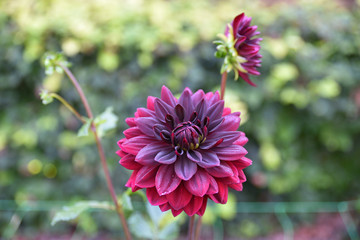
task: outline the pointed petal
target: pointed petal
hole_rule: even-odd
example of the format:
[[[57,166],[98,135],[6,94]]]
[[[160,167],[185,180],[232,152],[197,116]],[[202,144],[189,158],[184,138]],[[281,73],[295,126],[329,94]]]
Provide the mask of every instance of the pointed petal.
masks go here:
[[[147,188],[154,187],[155,185],[155,178],[158,168],[158,166],[144,166],[139,170],[135,180],[135,185],[141,188]]]
[[[191,99],[195,107],[202,99],[203,99],[205,95],[204,91],[200,89],[191,96]]]
[[[209,168],[206,169],[206,170],[210,175],[214,177],[221,178],[232,176],[234,175],[234,173],[232,169],[226,162],[222,161],[221,161],[220,165],[215,167]]]
[[[184,121],[188,121],[190,117],[190,116],[194,110],[194,107],[191,98],[191,91],[189,89],[185,89],[181,96],[180,96],[179,100],[179,104],[182,105],[185,111],[185,114]]]
[[[224,107],[224,102],[222,99],[211,106],[209,108],[206,115],[210,118],[210,122],[214,121],[222,117],[222,115]]]
[[[126,118],[125,121],[129,127],[136,127],[135,118]]]
[[[147,107],[148,109],[153,111],[155,110],[154,106],[154,102],[156,98],[152,96],[148,96],[147,101]]]
[[[198,165],[204,168],[208,168],[218,166],[220,165],[220,161],[218,157],[213,151],[209,150],[199,150],[202,156],[202,160],[198,163]]]
[[[221,148],[215,148],[214,150],[219,158],[220,159],[226,161],[232,161],[240,159],[246,155],[248,153],[244,147],[237,145],[232,145],[227,147]]]
[[[181,209],[179,210],[171,209],[172,215],[175,217],[179,215],[183,210]]]
[[[205,197],[204,196],[202,205],[201,207],[197,213],[199,216],[203,216],[205,212],[207,204],[207,199],[209,198]]]
[[[170,209],[171,209],[171,207],[168,202],[160,205],[159,206],[160,210],[164,212]],[[164,197],[166,198],[165,195]]]
[[[121,150],[123,150],[123,151],[133,155],[137,155],[138,152],[144,147],[149,144],[154,142],[154,139],[147,136],[138,136],[127,140],[121,146]]]
[[[218,185],[216,181],[213,177],[209,175],[209,188],[206,194],[208,195],[213,194],[219,193],[218,192],[219,190]]]
[[[165,196],[161,196],[157,193],[156,188],[147,188],[146,191],[146,195],[151,205],[156,206],[164,204],[168,202],[167,198]]]
[[[189,159],[194,162],[197,163],[201,161],[202,160],[202,156],[201,153],[195,150],[189,150],[188,152],[187,150],[187,155],[188,159]]]
[[[156,175],[155,181],[156,189],[160,196],[168,194],[174,191],[179,185],[181,181],[181,180],[175,173],[173,164],[171,165],[161,165]]]
[[[165,102],[163,100],[156,98],[154,102],[155,110],[155,112],[157,117],[160,121],[165,122],[165,119],[166,115],[170,115],[173,116],[174,114],[173,108]]]
[[[186,157],[182,155],[182,157],[181,155],[177,161],[176,161],[174,166],[177,176],[183,180],[187,181],[188,180],[196,173],[197,169],[197,164],[192,161]]]
[[[231,114],[224,116],[224,120],[219,128],[219,130],[224,131],[235,131],[239,128],[240,122],[240,118],[238,114],[241,114],[239,113],[231,113]]]
[[[154,160],[162,164],[171,164],[175,162],[177,158],[176,153],[175,155],[174,149],[170,148],[171,149],[162,150],[156,154],[155,158]]]
[[[175,98],[171,92],[166,86],[162,86],[161,93],[161,99],[168,104],[173,107],[175,107],[176,103]]]
[[[132,170],[137,170],[141,168],[143,166],[136,162],[135,161],[135,156],[130,154],[127,154],[127,155],[121,158],[119,162],[121,165],[127,169]]]
[[[132,192],[134,192],[142,188],[137,187],[135,184],[135,179],[138,172],[136,169],[131,175],[129,179],[125,185],[126,187],[130,187],[132,190]]]
[[[225,203],[227,202],[228,194],[228,189],[227,185],[219,181],[217,181],[219,189],[219,192],[215,194],[211,195],[209,195],[212,200],[216,203],[226,204]]]
[[[155,136],[154,133],[153,129],[154,125],[158,124],[158,121],[152,117],[140,117],[135,120],[136,122],[136,124],[141,131],[142,132],[148,136],[153,137]]]
[[[192,197],[192,196],[181,183],[178,188],[166,196],[169,203],[173,209],[178,210],[179,210],[186,206],[190,201]]]
[[[153,117],[155,116],[155,112],[152,110],[150,110],[146,108],[138,108],[136,112],[138,115],[138,117]]]
[[[170,147],[166,144],[160,143],[158,142],[153,143],[149,144],[140,150],[137,155],[135,159],[135,161],[143,165],[147,165],[145,166],[152,165],[158,165],[159,163],[155,161],[155,157],[159,152],[165,148]]]
[[[252,160],[249,159],[245,157],[243,157],[238,161],[232,161],[233,164],[237,169],[239,171],[251,165],[252,164]]]
[[[190,180],[185,182],[184,184],[187,190],[191,193],[196,196],[200,196],[200,197],[204,196],[207,192],[209,188],[210,181],[209,177],[210,178],[209,174],[205,172],[206,171],[200,169],[197,172]]]
[[[230,145],[240,137],[241,133],[242,132],[234,131],[217,131],[208,135],[207,140],[216,139],[216,140],[221,139],[223,139],[223,141],[217,146],[222,147],[226,147]],[[205,142],[206,144],[206,141]]]
[[[127,139],[128,139],[142,135],[143,135],[143,134],[138,127],[132,127],[127,129],[123,132],[123,133]]]
[[[185,213],[189,216],[193,216],[195,214],[199,211],[203,204],[203,197],[193,196],[191,200],[184,208]]]

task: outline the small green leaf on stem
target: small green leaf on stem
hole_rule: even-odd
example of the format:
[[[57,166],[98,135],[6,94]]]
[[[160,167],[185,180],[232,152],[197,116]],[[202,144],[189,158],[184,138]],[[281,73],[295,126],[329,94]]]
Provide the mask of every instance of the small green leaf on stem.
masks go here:
[[[89,135],[89,131],[91,126],[91,124],[93,120],[91,119],[86,118],[86,121],[85,122],[79,130],[77,136],[79,137],[83,136],[87,136]]]
[[[39,94],[43,104],[46,105],[51,103],[52,101],[53,103],[53,98],[46,89],[42,89],[44,90],[41,90],[40,94]]]
[[[96,127],[99,137],[102,137],[107,133],[112,130],[116,128],[116,124],[118,120],[118,118],[113,112],[113,108],[111,107],[107,107],[106,110],[94,119],[94,123]]]
[[[72,220],[76,218],[83,212],[89,209],[98,209],[113,210],[115,209],[113,205],[108,202],[88,201],[82,201],[70,206],[64,206],[62,210],[56,213],[53,219],[52,220],[51,225],[55,225],[57,222],[62,221],[68,221]]]
[[[68,62],[63,54],[59,52],[58,53],[50,52],[46,52],[43,57],[43,63],[45,67],[45,73],[48,75],[50,75],[54,73],[55,71],[59,73],[63,73],[63,69],[58,65],[61,64],[68,67],[70,66],[70,63]]]

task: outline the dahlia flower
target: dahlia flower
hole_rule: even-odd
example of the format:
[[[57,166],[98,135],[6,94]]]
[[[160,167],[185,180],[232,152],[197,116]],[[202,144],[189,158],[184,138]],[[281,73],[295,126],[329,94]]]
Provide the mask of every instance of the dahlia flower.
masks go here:
[[[146,189],[146,196],[151,204],[157,206],[163,211],[171,210],[175,217],[183,211],[190,216],[195,214],[204,215],[208,198],[215,202],[223,204],[227,202],[228,192],[228,187],[241,191],[243,187],[242,183],[246,181],[243,169],[252,164],[250,159],[244,156],[248,153],[243,146],[248,140],[243,132],[237,131],[240,123],[239,112],[231,113],[231,109],[224,107],[224,101],[220,99],[219,92],[205,94],[203,90],[192,93],[190,89],[186,88],[178,99],[174,97],[170,90],[163,85],[160,98],[148,97],[147,108],[138,108],[133,117],[125,119],[130,128],[124,131],[125,137],[118,142],[120,149],[117,153],[121,158],[119,163],[126,168],[133,171],[126,185],[134,191],[141,189]]]
[[[259,43],[263,38],[252,38],[261,33],[257,31],[257,26],[250,26],[251,21],[251,17],[246,17],[244,13],[242,13],[234,18],[231,24],[226,27],[225,35],[219,35],[223,41],[216,41],[215,43],[219,44],[217,56],[220,57],[225,57],[223,68],[222,72],[234,69],[235,73],[235,77],[237,80],[238,75],[251,85],[256,86],[249,78],[248,74],[257,75],[261,74],[255,69],[261,66],[261,61],[262,55],[259,54],[260,47]]]

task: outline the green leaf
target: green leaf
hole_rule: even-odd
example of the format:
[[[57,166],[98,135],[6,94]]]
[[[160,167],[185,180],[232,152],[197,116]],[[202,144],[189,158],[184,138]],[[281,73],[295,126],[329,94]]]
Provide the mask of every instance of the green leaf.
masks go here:
[[[56,213],[53,219],[52,220],[51,225],[55,225],[57,222],[62,221],[68,221],[72,220],[76,218],[83,212],[89,209],[100,209],[113,210],[115,209],[113,205],[108,202],[88,201],[82,201],[70,206],[64,206],[62,210]]]
[[[163,228],[160,232],[158,236],[159,239],[176,239],[178,237],[179,231],[179,226],[177,222],[172,222]]]
[[[116,128],[116,124],[118,120],[118,117],[113,113],[113,109],[112,107],[108,107],[105,111],[95,118],[94,122],[97,129],[97,131],[99,135],[99,137],[102,137],[107,133],[112,130]]]
[[[155,225],[157,228],[159,225],[159,223],[161,219],[162,219],[165,214],[156,206],[152,206],[148,201],[146,204],[146,208],[147,212],[149,215],[152,221]]]
[[[87,119],[85,123],[83,125],[79,130],[77,136],[88,136],[90,127],[91,127],[92,119]]]
[[[133,211],[134,208],[133,207],[130,196],[126,193],[126,192],[122,194],[121,199],[121,204],[124,209],[124,210]]]
[[[154,233],[152,228],[150,224],[152,224],[150,222],[146,221],[144,217],[139,213],[135,213],[131,215],[131,216],[128,220],[129,226],[132,233],[136,236],[140,238],[143,238],[154,239]]]
[[[53,102],[53,98],[46,89],[43,89],[40,93],[40,97],[42,101],[43,104],[46,105],[52,102]]]

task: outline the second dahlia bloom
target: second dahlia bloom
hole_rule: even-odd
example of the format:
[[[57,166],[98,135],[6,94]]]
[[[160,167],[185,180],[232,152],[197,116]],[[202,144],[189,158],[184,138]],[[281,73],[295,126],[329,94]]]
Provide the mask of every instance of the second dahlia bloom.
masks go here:
[[[260,47],[259,43],[263,38],[253,38],[261,32],[257,31],[257,26],[251,26],[251,17],[248,17],[243,13],[234,18],[230,26],[227,27],[225,31],[225,36],[228,38],[233,38],[234,42],[234,47],[238,55],[245,60],[241,63],[241,67],[236,70],[241,78],[242,78],[252,86],[256,86],[249,78],[248,74],[256,75],[260,75],[256,68],[261,66],[261,61],[262,55],[259,54]]]
[[[244,156],[248,153],[243,146],[248,140],[243,132],[237,131],[240,123],[240,112],[231,113],[230,108],[224,108],[224,101],[220,99],[218,92],[205,94],[202,90],[193,93],[186,87],[179,99],[175,98],[168,88],[163,86],[161,93],[161,98],[148,97],[147,108],[138,108],[133,118],[127,118],[126,122],[130,128],[124,131],[125,138],[118,142],[120,149],[117,153],[121,158],[119,163],[126,168],[133,171],[126,185],[134,191],[144,188],[149,202],[153,205],[159,206],[162,211],[171,210],[175,217],[183,211],[190,216],[195,214],[204,215],[208,198],[215,202],[225,204],[227,200],[229,187],[239,191],[243,188],[242,183],[246,181],[243,169],[252,164],[250,160]]]

